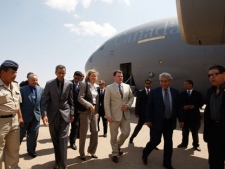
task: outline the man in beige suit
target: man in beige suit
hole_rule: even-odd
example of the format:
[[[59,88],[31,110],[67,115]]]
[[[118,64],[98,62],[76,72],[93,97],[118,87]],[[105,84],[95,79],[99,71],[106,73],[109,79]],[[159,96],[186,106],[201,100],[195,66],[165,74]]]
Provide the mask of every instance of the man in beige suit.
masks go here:
[[[115,70],[113,74],[115,82],[107,86],[105,92],[104,104],[105,112],[105,116],[109,122],[111,138],[112,154],[112,161],[116,163],[118,163],[118,155],[122,155],[123,153],[120,148],[128,137],[130,133],[130,115],[129,108],[130,108],[132,104],[134,99],[130,86],[127,84],[122,83],[123,81],[123,74],[121,70]],[[117,140],[118,130],[120,127],[121,133],[118,139]]]

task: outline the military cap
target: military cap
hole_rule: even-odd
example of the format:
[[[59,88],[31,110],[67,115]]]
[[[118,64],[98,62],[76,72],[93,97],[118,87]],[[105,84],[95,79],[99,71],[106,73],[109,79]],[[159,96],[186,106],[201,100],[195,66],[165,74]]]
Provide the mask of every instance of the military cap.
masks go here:
[[[82,76],[82,72],[78,71],[77,70],[74,74],[75,77],[75,75],[78,76]]]
[[[1,67],[5,67],[10,68],[16,71],[17,71],[17,70],[19,66],[17,63],[11,60],[5,60],[1,65]]]

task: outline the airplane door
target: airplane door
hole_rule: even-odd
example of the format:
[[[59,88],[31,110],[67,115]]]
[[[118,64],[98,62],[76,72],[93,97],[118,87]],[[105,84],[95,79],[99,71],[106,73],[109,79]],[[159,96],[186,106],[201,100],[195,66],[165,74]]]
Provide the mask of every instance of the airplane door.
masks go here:
[[[132,74],[132,67],[131,63],[124,63],[120,64],[120,69],[123,73],[123,82],[130,85],[131,86],[135,86],[135,85]]]

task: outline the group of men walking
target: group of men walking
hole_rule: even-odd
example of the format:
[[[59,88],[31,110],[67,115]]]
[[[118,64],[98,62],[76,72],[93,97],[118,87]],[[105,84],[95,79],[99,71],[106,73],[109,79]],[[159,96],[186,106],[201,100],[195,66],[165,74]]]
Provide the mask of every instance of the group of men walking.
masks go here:
[[[0,169],[4,163],[6,169],[19,169],[19,145],[26,134],[27,140],[27,152],[32,157],[36,157],[36,145],[41,118],[45,126],[49,126],[50,133],[54,148],[55,156],[55,164],[54,169],[63,169],[67,168],[67,150],[69,125],[71,122],[71,130],[69,138],[70,147],[75,150],[77,149],[76,142],[76,137],[79,136],[79,103],[77,98],[79,91],[79,84],[83,75],[79,70],[74,73],[74,80],[70,81],[65,80],[66,68],[62,65],[58,65],[55,70],[56,78],[47,82],[44,89],[38,86],[38,76],[32,73],[28,75],[28,85],[24,86],[19,89],[18,85],[14,80],[16,77],[18,65],[15,61],[7,60],[1,64],[0,71],[0,160]],[[149,154],[160,144],[162,135],[164,138],[164,143],[163,166],[168,169],[173,169],[172,163],[173,145],[172,136],[178,118],[182,132],[182,141],[177,148],[187,147],[188,141],[189,131],[191,131],[193,139],[193,146],[195,150],[201,151],[199,144],[198,133],[200,126],[201,115],[199,110],[203,104],[203,99],[201,93],[193,89],[193,81],[187,79],[184,83],[185,91],[181,92],[171,87],[170,88],[172,77],[169,73],[164,72],[159,75],[160,88],[150,89],[152,83],[150,79],[145,79],[145,88],[138,93],[135,110],[135,115],[139,118],[138,123],[133,133],[130,138],[129,143],[133,143],[134,139],[145,123],[150,129],[150,140],[143,149],[142,160],[147,166]],[[107,137],[107,127],[109,121],[110,133],[111,136],[110,141],[112,149],[112,161],[118,164],[118,156],[123,155],[121,147],[129,136],[130,132],[130,114],[129,110],[132,104],[134,98],[130,86],[123,83],[123,75],[122,71],[118,70],[113,73],[114,82],[105,88],[105,83],[103,80],[99,81],[99,87],[98,91],[99,99],[99,115],[102,119],[103,125],[103,137]],[[208,91],[205,111],[204,116],[204,139],[207,143],[208,147],[210,169],[220,169],[224,168],[225,147],[225,93],[225,69],[221,66],[217,65],[210,68],[208,72],[208,76],[212,86]],[[117,137],[119,128],[122,133]]]

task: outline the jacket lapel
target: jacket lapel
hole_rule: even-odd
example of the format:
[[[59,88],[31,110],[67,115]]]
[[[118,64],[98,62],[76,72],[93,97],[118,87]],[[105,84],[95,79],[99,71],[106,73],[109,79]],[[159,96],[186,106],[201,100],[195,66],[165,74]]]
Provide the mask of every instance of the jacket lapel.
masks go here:
[[[26,90],[25,90],[27,94],[29,99],[31,102],[32,104],[33,102],[33,100],[31,92],[29,85],[27,85],[26,88]]]

